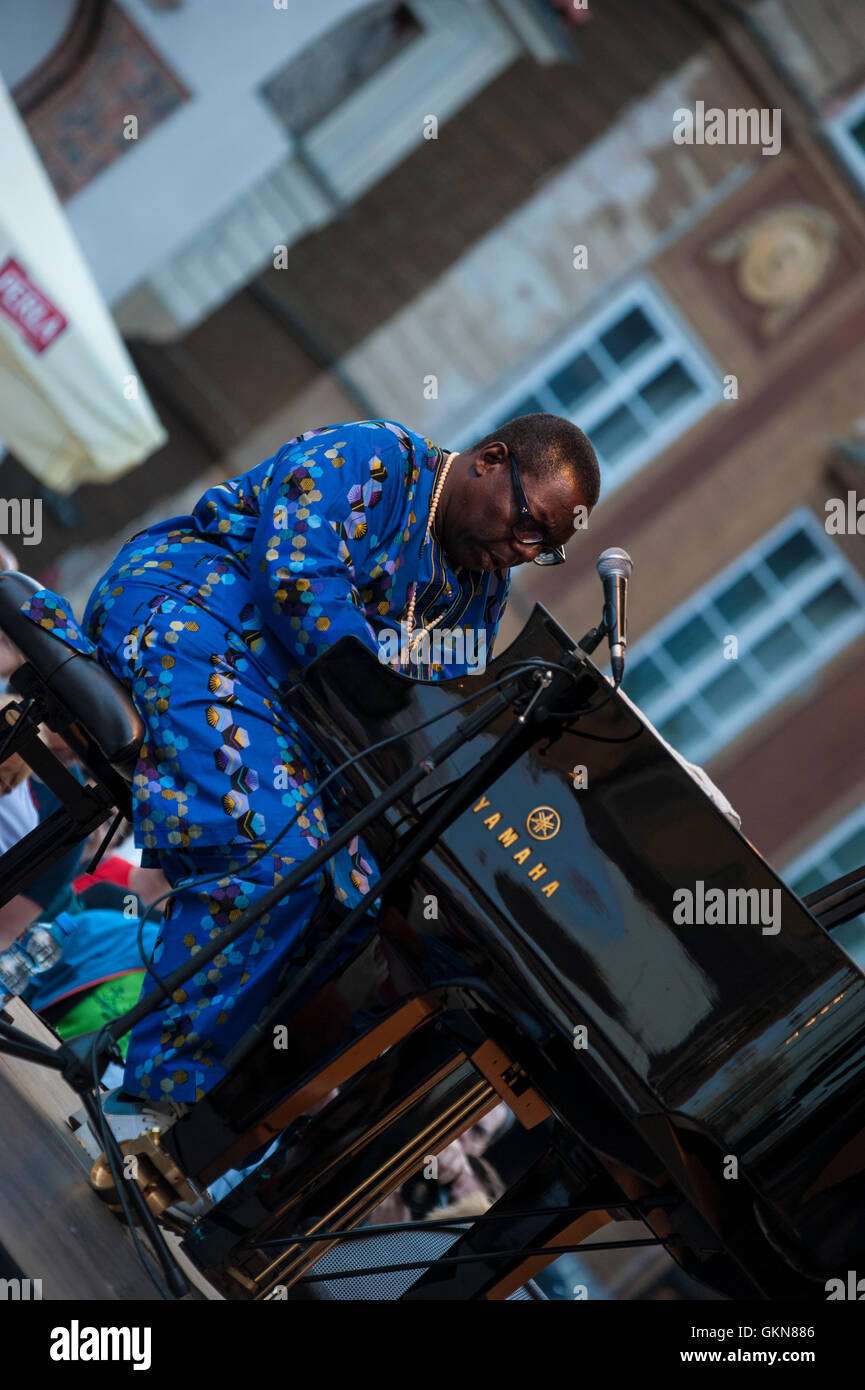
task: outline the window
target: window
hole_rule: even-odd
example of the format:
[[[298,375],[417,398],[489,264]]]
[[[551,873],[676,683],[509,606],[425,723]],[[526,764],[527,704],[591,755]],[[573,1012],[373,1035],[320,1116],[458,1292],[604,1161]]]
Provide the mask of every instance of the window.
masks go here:
[[[355,91],[423,33],[422,27],[408,5],[394,0],[378,0],[374,4],[346,19],[303,50],[262,87],[262,92],[288,130],[296,136],[303,135],[338,107],[348,93]]]
[[[848,641],[865,629],[865,585],[810,511],[804,508],[796,511],[712,582],[658,625],[631,653],[623,686],[663,736],[693,762],[707,759],[827,661]],[[725,638],[736,637],[739,652],[735,659],[725,658]]]
[[[569,417],[589,435],[600,459],[605,497],[671,442],[721,397],[721,373],[713,370],[689,339],[660,295],[646,284],[639,284],[584,326],[531,374],[528,393],[524,376],[521,394],[511,393],[473,436],[478,438],[503,420],[540,410]]]
[[[441,125],[525,51],[516,33],[494,6],[476,0],[468,4],[461,0],[378,0],[344,19],[267,80],[260,93],[292,135],[307,167],[313,170],[337,202],[351,203],[423,143],[426,118],[433,113]]]
[[[834,827],[813,846],[785,868],[783,876],[788,885],[801,897],[854,870],[865,864],[865,804]],[[851,921],[833,930],[832,936],[852,957],[860,968],[865,969],[865,912]]]
[[[859,181],[865,187],[865,87],[826,125],[827,134]]]

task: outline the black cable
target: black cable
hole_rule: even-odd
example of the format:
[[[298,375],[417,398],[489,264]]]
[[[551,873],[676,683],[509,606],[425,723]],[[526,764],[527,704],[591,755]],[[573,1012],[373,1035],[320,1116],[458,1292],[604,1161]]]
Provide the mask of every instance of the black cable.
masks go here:
[[[592,741],[613,744],[621,744],[630,742],[636,740],[644,730],[641,725],[635,732],[629,735],[621,737],[613,737],[591,734],[585,731],[575,728],[566,728],[564,732]]]
[[[123,1162],[123,1153],[100,1104],[100,1087],[98,1043],[107,1032],[106,1024],[93,1038],[90,1051],[90,1059],[93,1082],[91,1094],[83,1097],[93,1131],[101,1142],[110,1167],[116,1191],[139,1259],[146,1273],[162,1298],[168,1301],[189,1291],[189,1285],[167,1248],[141,1188],[137,1188],[140,1200],[135,1203],[144,1228],[150,1238],[164,1271],[175,1285],[175,1293],[165,1286],[146,1255],[141,1243],[118,1164]],[[170,1265],[174,1265],[175,1277],[171,1279]]]
[[[509,681],[510,677],[504,674],[484,687],[483,691],[472,694],[441,712],[387,737],[354,755],[333,770],[313,788],[298,806],[294,814],[271,841],[260,850],[244,867],[250,868],[268,854],[299,818],[310,801],[321,793],[333,780],[355,764],[384,747],[414,734],[472,703],[484,701],[491,693]],[[138,927],[138,949],[145,968],[167,1001],[171,1002],[171,996],[149,961],[145,959],[143,944],[143,928],[155,907],[178,891],[203,886],[226,876],[224,870],[180,882],[147,905]],[[507,670],[560,669],[571,675],[576,674],[563,667],[533,658],[522,662],[509,663]]]
[[[631,734],[621,737],[614,737],[595,734],[590,733],[577,727],[571,728],[566,726],[564,732],[572,734],[590,741],[613,744],[622,744],[636,740],[644,731],[644,725],[638,725],[637,729]],[[414,803],[412,808],[415,812],[419,812],[430,803],[442,798],[459,783],[461,777],[455,777],[441,787],[429,792]],[[408,821],[410,813],[407,811],[393,823],[392,829],[397,830]]]
[[[297,820],[310,800],[319,796],[334,779],[372,753],[395,741],[403,739],[435,723],[469,704],[479,703],[481,708],[494,691],[511,680],[504,672],[495,681],[441,712],[384,739],[352,756],[330,772],[299,804],[294,814],[273,839],[260,850],[247,867],[257,862],[273,848]],[[93,1079],[93,1092],[90,1099],[96,1110],[99,1135],[104,1147],[121,1206],[143,1266],[162,1297],[170,1297],[142,1249],[117,1164],[121,1152],[98,1100],[99,1075],[98,1044],[104,1037],[111,1036],[108,1024],[94,1036],[91,1046],[91,1067]],[[175,886],[149,903],[139,923],[138,940],[140,954],[148,972],[154,979],[165,997],[170,1000],[170,994],[143,954],[143,926],[158,903],[172,896],[179,887],[185,889],[218,880],[224,873],[220,871]],[[139,1188],[143,1204],[141,1214],[144,1224],[153,1228],[149,1233],[157,1251],[163,1242]],[[525,670],[550,669],[550,664],[534,659],[523,663],[508,663],[507,671],[519,669]],[[552,664],[570,675],[574,673],[556,663]],[[333,942],[324,945],[332,949]],[[318,952],[310,965],[317,961]]]
[[[406,812],[392,823],[391,829],[395,833],[408,822],[411,812],[418,813],[431,802],[435,803],[439,799],[441,799],[461,781],[461,777],[455,777],[442,786],[435,789],[417,800],[412,806],[411,810]]]
[[[502,675],[494,682],[484,687],[484,691],[471,695],[444,711],[402,731],[383,739],[349,758],[312,789],[298,806],[294,814],[271,841],[260,850],[244,867],[251,868],[270,852],[298,820],[308,802],[321,794],[331,781],[367,756],[394,742],[416,733],[476,700],[480,700],[506,682],[506,673],[513,671],[556,670],[578,680],[578,672],[559,663],[536,658],[527,658],[523,660],[507,663],[502,669]],[[214,873],[182,881],[146,905],[144,914],[139,920],[137,941],[138,951],[145,969],[168,1003],[172,998],[152,966],[153,947],[149,960],[145,958],[143,943],[144,927],[153,910],[160,902],[171,897],[177,890],[200,887],[224,877],[224,870]],[[584,710],[570,711],[564,716],[549,716],[554,717],[578,718],[601,707],[618,690],[617,686],[598,705]],[[427,795],[418,806],[435,797],[442,795],[454,782]],[[603,740],[599,737],[586,734],[588,738],[595,737],[599,741],[628,741],[624,740]],[[397,824],[402,824],[407,816],[403,816]]]
[[[163,1299],[171,1297],[144,1252],[136,1231],[131,1209],[119,1172],[117,1160],[122,1158],[122,1153],[99,1102],[99,1044],[103,1038],[111,1037],[107,1023],[92,1039],[90,1053],[92,1092],[84,1101],[89,1112],[93,1107],[96,1123],[94,1132],[103,1144],[120,1203],[143,1267]],[[404,731],[391,735],[348,759],[333,771],[310,792],[275,838],[263,848],[251,863],[255,863],[272,848],[298,818],[308,801],[319,795],[334,778],[379,748],[417,732],[475,701],[485,702],[490,694],[510,678],[502,676],[479,692]],[[158,1253],[161,1245],[165,1252],[161,1260],[171,1259],[140,1189],[139,1215]],[[139,925],[138,940],[140,953],[146,967],[166,997],[171,997],[149,962],[144,959],[142,935],[144,923],[155,906],[176,891],[176,885],[148,905]],[[224,875],[220,872],[180,885],[185,888],[213,881]]]
[[[485,702],[494,691],[508,682],[510,671],[559,670],[576,679],[576,672],[560,664],[535,658],[520,662],[508,663],[497,680],[445,710],[404,730],[385,738],[349,758],[332,771],[299,802],[294,814],[273,838],[245,866],[250,868],[268,854],[298,820],[304,809],[313,798],[319,797],[332,781],[368,756],[391,743],[412,735],[476,701]],[[130,1204],[118,1166],[122,1161],[122,1152],[99,1101],[99,1042],[110,1036],[108,1024],[93,1036],[90,1053],[93,1088],[84,1101],[93,1125],[93,1118],[108,1161],[118,1198],[142,1266],[164,1300],[172,1297],[146,1255],[139,1238]],[[177,890],[201,886],[220,879],[225,871],[217,871],[172,887],[148,904],[139,922],[138,935],[139,953],[147,971],[168,1001],[171,996],[145,956],[143,945],[143,927],[159,903],[172,897]],[[139,1187],[139,1214],[165,1269],[167,1260],[171,1259],[143,1193]],[[596,706],[569,712],[567,717],[573,719],[601,707],[617,691],[615,686],[608,696]],[[440,787],[436,795],[443,795]]]
[[[173,1290],[167,1290],[149,1263],[142,1249],[116,1163],[124,1157],[115,1136],[108,1126],[100,1103],[98,1069],[98,1043],[107,1028],[94,1035],[91,1044],[91,1067],[92,1083],[88,1088],[77,1057],[70,1071],[70,1050],[67,1043],[53,1049],[30,1038],[13,1025],[0,1020],[0,1052],[58,1071],[81,1098],[93,1133],[101,1140],[110,1166],[120,1202],[138,1254],[146,1273],[164,1299],[183,1296],[189,1291],[189,1283],[168,1250],[140,1188],[137,1193],[139,1214],[160,1258]]]
[[[442,798],[462,780],[462,776],[456,776],[446,783],[423,796],[413,803],[411,811],[407,811],[394,822],[391,827],[395,832],[407,822],[412,811],[416,813],[420,811],[430,802],[435,802]],[[539,658],[528,658],[523,662],[513,662],[502,668],[503,672],[515,669],[559,670],[571,675],[576,675],[571,670],[557,663],[544,662]]]
[[[596,712],[605,706],[619,690],[622,684],[621,680],[614,683],[608,693],[596,704],[562,712],[547,711],[544,717],[563,721],[569,719],[580,718]],[[571,676],[575,681],[581,677],[579,670],[552,661],[547,662],[540,658],[532,658],[525,664],[538,668],[555,671],[561,671]],[[586,737],[595,737],[600,741],[606,741],[597,736],[586,735]],[[510,663],[514,666],[519,666],[523,663]],[[574,647],[574,651],[581,650]],[[502,670],[508,670],[507,666]]]
[[[575,718],[581,718],[586,715],[593,714],[605,706],[619,690],[621,682],[616,682],[605,696],[597,704],[563,712],[548,712],[547,717],[563,721]]]

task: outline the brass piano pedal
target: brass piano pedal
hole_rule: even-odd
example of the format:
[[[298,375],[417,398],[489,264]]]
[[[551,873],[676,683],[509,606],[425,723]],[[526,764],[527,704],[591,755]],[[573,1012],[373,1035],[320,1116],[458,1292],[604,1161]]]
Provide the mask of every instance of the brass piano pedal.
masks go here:
[[[137,1182],[153,1215],[173,1226],[188,1225],[214,1204],[208,1194],[199,1192],[161,1145],[161,1131],[155,1128],[120,1142],[122,1161],[122,1179]],[[90,1182],[93,1189],[112,1211],[123,1215],[123,1209],[107,1155],[103,1151],[90,1169]]]

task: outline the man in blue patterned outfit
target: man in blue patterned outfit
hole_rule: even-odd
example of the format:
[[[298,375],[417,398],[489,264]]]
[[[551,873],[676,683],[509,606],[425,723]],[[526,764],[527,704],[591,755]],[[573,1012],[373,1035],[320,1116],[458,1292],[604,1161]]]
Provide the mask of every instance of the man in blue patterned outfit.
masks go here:
[[[168,902],[154,968],[161,977],[191,958],[211,937],[327,838],[326,806],[313,790],[327,770],[282,706],[284,697],[314,658],[348,633],[380,652],[383,634],[427,629],[472,630],[490,651],[506,603],[510,566],[537,558],[550,563],[598,498],[598,470],[591,444],[575,426],[555,416],[533,415],[515,420],[467,451],[451,455],[401,425],[383,419],[348,423],[306,432],[250,472],[206,491],[190,515],[151,526],[125,544],[89,599],[82,633],[65,600],[44,589],[24,606],[28,615],[81,651],[95,652],[130,692],[148,728],[134,779],[135,833],[146,865],[159,865],[176,891]],[[375,880],[376,870],[361,842],[354,841],[296,889],[132,1031],[124,1081],[127,1093],[153,1101],[194,1102],[225,1073],[221,1061],[270,1000],[305,925],[333,900],[354,907]],[[467,664],[434,664],[428,646],[402,643],[402,673],[425,680],[466,674]],[[299,806],[302,814],[286,834],[278,834]]]

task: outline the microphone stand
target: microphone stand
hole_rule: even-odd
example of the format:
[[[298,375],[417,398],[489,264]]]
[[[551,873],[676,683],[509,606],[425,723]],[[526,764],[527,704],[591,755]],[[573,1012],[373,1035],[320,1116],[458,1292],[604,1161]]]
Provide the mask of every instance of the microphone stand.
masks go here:
[[[413,865],[453,822],[523,751],[519,744],[528,745],[534,736],[530,727],[533,722],[542,723],[550,712],[551,706],[574,682],[569,672],[580,664],[574,652],[568,652],[557,665],[566,667],[565,671],[538,670],[535,690],[521,714],[495,744],[453,788],[443,796],[406,839],[405,843],[364,896],[307,963],[240,1039],[225,1060],[226,1071],[235,1068],[270,1031],[274,1022],[289,1006],[321,968],[338,950],[342,942],[367,913],[368,905],[388,890]]]
[[[166,1000],[256,922],[263,913],[270,911],[295,888],[421,781],[465,743],[473,739],[506,710],[522,691],[518,677],[463,721],[454,732],[326,840],[321,846],[241,913],[235,921],[222,929],[186,963],[162,978],[163,990],[152,990],[135,1005],[112,1021],[104,1031],[113,1042],[135,1027],[140,1020],[165,1004]],[[524,732],[524,726],[518,719],[461,785],[475,785],[479,768],[488,764],[492,755],[509,746]],[[380,891],[380,879],[361,902],[374,901]],[[345,924],[338,930],[341,938]]]
[[[108,1061],[117,1059],[116,1041],[175,992],[313,872],[465,744],[476,737],[526,692],[521,677],[516,677],[463,721],[458,728],[323,843],[320,847],[219,933],[188,962],[164,977],[162,990],[154,990],[102,1030],[102,1041],[96,1044],[92,1034],[52,1048],[35,1041],[12,1024],[0,1005],[0,1052],[58,1070],[82,1100],[95,1133],[103,1140],[118,1172],[124,1156],[108,1124],[101,1133],[99,1104],[93,1094],[93,1073],[99,1075]],[[385,892],[498,775],[520,755],[520,745],[531,741],[530,725],[544,720],[551,703],[573,684],[569,672],[542,670],[535,673],[535,688],[521,714],[462,780],[428,814],[368,892],[286,990],[271,1005],[265,1016],[242,1037],[225,1064],[233,1067],[261,1038],[273,1013],[285,1009],[356,924],[366,915],[369,904]],[[129,1184],[129,1196],[162,1266],[170,1292],[179,1299],[189,1292],[189,1284],[167,1246],[140,1186],[134,1181]],[[595,628],[577,646],[584,651],[594,650],[607,629]],[[577,669],[576,649],[557,664]],[[549,691],[542,705],[538,700]]]
[[[163,1003],[260,918],[407,793],[464,744],[475,738],[525,691],[518,676],[461,723],[454,732],[358,813],[280,881],[244,910],[231,925],[223,928],[187,962],[162,979],[162,990],[152,990],[104,1029],[112,1044]],[[419,825],[409,841],[361,900],[287,988],[269,1007],[265,1016],[244,1035],[226,1059],[226,1068],[234,1066],[258,1040],[276,1008],[285,1008],[326,960],[335,954],[346,935],[362,920],[371,904],[422,854],[481,791],[519,754],[513,748],[525,739],[529,722],[545,720],[553,702],[570,688],[574,679],[567,670],[554,673],[544,669],[536,674],[536,688],[522,713],[481,760]],[[576,670],[578,649],[566,654],[558,664]],[[547,694],[543,703],[538,703],[541,694]],[[607,632],[603,625],[593,632]]]
[[[234,923],[223,929],[190,962],[172,972],[162,983],[169,996],[233,941],[348,842],[465,743],[477,736],[523,692],[517,677],[463,721],[455,731],[345,825],[279,883],[246,909]],[[100,1126],[99,1105],[93,1094],[93,1075],[100,1075],[109,1061],[119,1059],[116,1042],[142,1018],[165,1003],[165,994],[155,989],[105,1028],[98,1043],[92,1033],[53,1048],[34,1040],[13,1024],[0,1003],[0,1052],[58,1071],[82,1100],[95,1134],[104,1142],[115,1172],[123,1168],[123,1152],[109,1125]],[[138,1182],[128,1183],[130,1199],[160,1261],[170,1293],[177,1299],[189,1292],[190,1284],[170,1252]],[[524,725],[517,719],[491,752],[498,755],[524,733]],[[361,906],[374,899],[381,890],[378,882],[363,900]],[[477,767],[465,782],[477,785]],[[492,761],[489,753],[482,761],[484,768]],[[347,930],[357,920],[352,913]]]
[[[32,1038],[11,1023],[9,1015],[0,1006],[0,1053],[38,1064],[59,1072],[81,1100],[94,1131],[102,1140],[117,1172],[123,1171],[124,1157],[118,1141],[108,1125],[100,1126],[100,1109],[93,1093],[93,1078],[88,1056],[92,1034],[52,1048]],[[168,1288],[174,1298],[183,1298],[190,1290],[190,1284],[168,1247],[138,1183],[133,1181],[128,1184],[129,1196],[162,1268]],[[106,1061],[114,1057],[117,1048],[112,1043],[106,1055],[101,1049],[101,1072]]]
[[[577,645],[582,650],[588,654],[593,653],[600,644],[609,633],[611,629],[608,623],[603,618],[601,624],[588,630],[588,631],[580,640]]]

